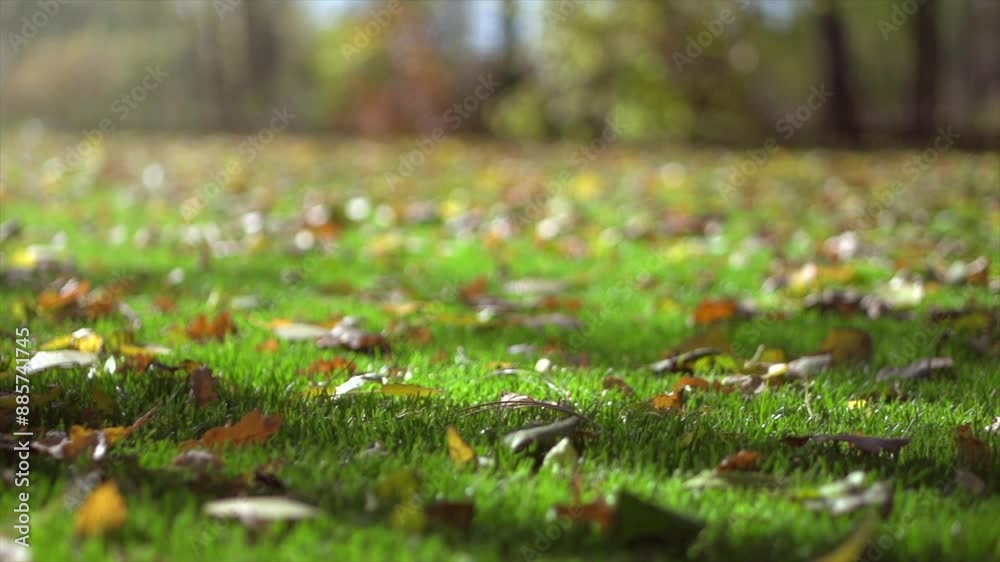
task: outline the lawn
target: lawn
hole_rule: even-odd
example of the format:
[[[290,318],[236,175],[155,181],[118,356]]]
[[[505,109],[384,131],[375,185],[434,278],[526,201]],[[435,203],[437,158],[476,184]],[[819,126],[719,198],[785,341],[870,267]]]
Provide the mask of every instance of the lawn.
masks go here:
[[[18,493],[30,493],[30,553],[35,561],[246,560],[814,560],[845,546],[829,560],[1000,560],[1000,417],[999,155],[946,152],[923,161],[917,152],[778,151],[730,190],[718,187],[750,159],[745,152],[684,148],[535,146],[446,142],[423,155],[412,142],[368,142],[279,137],[247,159],[235,137],[137,137],[122,133],[61,174],[44,165],[49,157],[65,160],[65,139],[50,136],[4,143],[0,388],[2,548],[12,548]],[[54,367],[30,375],[30,423],[16,425],[14,392],[19,360],[62,347],[97,353],[92,366]],[[239,496],[281,496],[310,517],[297,521],[263,508],[240,519],[212,516],[212,501]],[[15,431],[32,431],[29,485],[18,485]],[[516,429],[569,419],[577,424],[515,447]],[[936,356],[952,366],[889,377],[882,369]],[[265,416],[220,432],[258,409]],[[860,471],[845,490],[828,487]]]

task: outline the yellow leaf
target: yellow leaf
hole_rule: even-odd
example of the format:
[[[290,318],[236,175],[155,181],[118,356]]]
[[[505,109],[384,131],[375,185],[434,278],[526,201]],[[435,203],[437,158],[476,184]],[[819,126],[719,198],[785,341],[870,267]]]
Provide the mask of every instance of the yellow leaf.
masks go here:
[[[418,385],[391,383],[382,385],[381,389],[381,393],[393,396],[415,396],[424,397],[439,394],[441,390]]]
[[[476,459],[476,454],[474,450],[463,438],[458,431],[453,425],[449,425],[446,432],[446,441],[451,459],[458,466],[463,466]]]
[[[127,521],[128,513],[126,504],[115,482],[109,480],[99,486],[89,495],[76,514],[75,529],[77,534],[86,537],[100,536],[121,528]]]
[[[854,562],[860,558],[868,543],[873,537],[881,525],[879,517],[873,513],[839,546],[829,553],[817,559],[813,562]]]
[[[66,349],[73,347],[75,337],[71,334],[66,334],[68,335],[60,336],[41,345],[38,349],[45,351]]]

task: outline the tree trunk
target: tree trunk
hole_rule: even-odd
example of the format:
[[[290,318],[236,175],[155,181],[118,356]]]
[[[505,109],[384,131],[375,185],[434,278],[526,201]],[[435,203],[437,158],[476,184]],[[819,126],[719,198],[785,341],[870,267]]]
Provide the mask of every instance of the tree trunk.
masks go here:
[[[920,4],[915,15],[915,57],[914,95],[911,122],[913,134],[922,137],[933,133],[936,122],[935,117],[937,104],[939,55],[937,25],[935,19],[937,4],[936,0],[926,0],[925,4]]]
[[[833,94],[830,100],[832,123],[835,134],[841,138],[855,144],[861,140],[861,128],[858,123],[856,102],[851,86],[849,56],[847,50],[847,39],[839,9],[839,3],[835,0],[828,0],[823,7],[820,16],[820,35],[824,40],[826,48],[826,70]]]

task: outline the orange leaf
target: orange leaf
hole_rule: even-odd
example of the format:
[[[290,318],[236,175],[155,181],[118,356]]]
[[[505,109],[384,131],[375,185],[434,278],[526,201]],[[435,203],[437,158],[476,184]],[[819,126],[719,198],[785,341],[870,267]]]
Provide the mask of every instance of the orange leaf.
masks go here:
[[[694,312],[693,317],[695,325],[704,325],[731,319],[735,317],[740,311],[739,302],[731,298],[718,299],[706,298],[700,302]]]
[[[561,517],[565,517],[577,522],[589,522],[597,524],[605,533],[609,532],[614,527],[617,517],[617,512],[615,508],[607,503],[604,498],[599,498],[593,502],[586,504],[570,506],[556,506],[555,509],[557,515]]]
[[[747,450],[741,450],[723,459],[718,466],[718,471],[755,471],[759,470],[762,456],[759,452]]]
[[[256,346],[256,351],[264,353],[277,353],[280,349],[280,344],[278,340],[274,338],[270,338]]]
[[[684,402],[684,393],[682,389],[677,391],[658,395],[649,400],[650,404],[656,409],[664,411],[675,411],[679,412],[683,410]]]
[[[251,445],[264,442],[279,430],[283,422],[283,417],[277,414],[270,416],[264,416],[259,409],[254,409],[243,418],[233,425],[227,426],[222,426],[210,429],[198,440],[187,440],[180,445],[181,449],[188,449],[196,446],[209,447],[216,447],[228,445]]]
[[[219,313],[213,321],[210,321],[206,315],[200,314],[189,324],[186,331],[188,336],[193,340],[201,342],[208,340],[215,339],[221,341],[228,335],[236,333],[236,328],[228,311],[224,311]]]

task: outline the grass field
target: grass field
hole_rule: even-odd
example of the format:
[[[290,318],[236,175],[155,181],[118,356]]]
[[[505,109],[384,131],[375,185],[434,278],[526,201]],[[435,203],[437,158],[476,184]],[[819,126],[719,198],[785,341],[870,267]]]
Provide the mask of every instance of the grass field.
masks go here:
[[[445,142],[410,170],[400,164],[415,145],[279,138],[248,159],[236,150],[240,138],[117,137],[62,174],[47,170],[46,158],[67,159],[58,138],[13,142],[4,136],[2,219],[19,221],[22,231],[4,240],[0,392],[14,393],[20,346],[34,353],[54,339],[88,327],[104,338],[94,367],[53,368],[30,376],[30,428],[38,439],[48,431],[128,426],[155,407],[151,418],[105,451],[93,451],[78,434],[75,460],[31,450],[29,486],[15,486],[14,396],[3,397],[2,545],[11,548],[17,493],[30,492],[30,552],[34,560],[159,560],[812,560],[855,536],[866,560],[1000,560],[998,305],[1000,156],[949,153],[924,163],[907,152],[848,153],[779,151],[731,192],[717,187],[748,159],[744,152],[616,147],[582,154],[574,145],[522,148]],[[256,410],[283,417],[280,429],[254,443],[213,448],[222,467],[174,467],[183,443]],[[320,509],[306,521],[248,525],[203,514],[206,501],[240,495],[286,495]],[[392,351],[355,351],[278,338],[287,321],[332,327],[348,315],[387,339]],[[575,416],[585,416],[569,437],[580,461],[543,465],[544,440],[515,453],[503,436],[527,425]],[[642,500],[639,507],[621,502],[612,529],[555,516],[555,507],[612,499],[623,491]],[[897,452],[867,453],[840,442],[788,443],[783,437],[852,434],[912,440]],[[878,370],[928,357],[951,357],[955,367],[912,380],[877,380]],[[648,365],[696,346],[727,351],[656,374]],[[835,494],[820,487],[864,470],[865,490],[889,490],[888,497]],[[835,359],[827,369],[800,377],[782,364],[827,349]],[[445,429],[453,424],[479,457],[461,466],[449,454]],[[758,470],[708,473],[740,449],[760,453]],[[811,295],[842,288],[870,297],[861,305],[842,293],[840,306],[807,307]],[[552,407],[469,409],[499,401],[506,392],[560,405]],[[192,397],[190,374],[199,363],[211,369],[217,389]],[[128,512],[123,521],[114,499],[94,500],[89,493],[101,480],[115,482]],[[205,329],[200,342],[192,322],[229,311],[236,331]],[[719,382],[740,373],[745,385],[675,388],[682,375]],[[385,376],[349,394],[331,395],[353,373]],[[166,346],[157,367],[123,344]],[[841,507],[853,498],[865,505],[842,515],[812,507],[823,497]],[[680,522],[661,509],[704,523],[701,533],[682,531]],[[649,399],[674,391],[682,394],[683,406],[657,405]],[[873,345],[840,340],[846,327],[865,332]],[[328,373],[308,373],[317,360],[344,359]],[[70,277],[91,282],[90,292],[69,290]],[[747,364],[761,345],[768,350],[761,362]],[[632,389],[605,388],[617,376]],[[878,315],[861,310],[873,301],[883,306]]]

